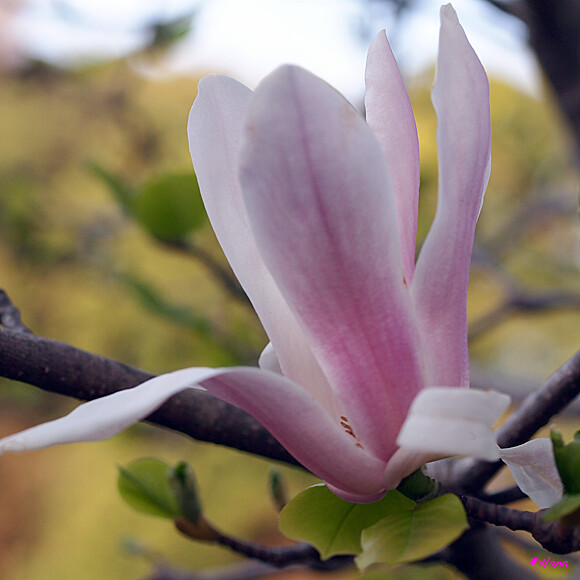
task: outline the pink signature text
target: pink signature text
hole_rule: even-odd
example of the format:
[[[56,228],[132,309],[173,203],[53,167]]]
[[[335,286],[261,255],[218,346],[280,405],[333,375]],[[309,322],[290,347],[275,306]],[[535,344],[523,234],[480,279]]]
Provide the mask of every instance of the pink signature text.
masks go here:
[[[548,557],[542,560],[538,558],[532,558],[529,562],[530,565],[538,564],[543,567],[549,566],[550,567],[557,567],[559,566],[568,567],[568,561],[558,561],[550,560],[550,557]]]

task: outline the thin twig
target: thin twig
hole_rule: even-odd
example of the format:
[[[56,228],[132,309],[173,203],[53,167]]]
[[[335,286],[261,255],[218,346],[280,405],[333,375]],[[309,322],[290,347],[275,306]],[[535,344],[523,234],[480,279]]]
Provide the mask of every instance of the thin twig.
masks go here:
[[[509,504],[520,500],[527,499],[527,497],[518,486],[514,486],[493,493],[480,495],[479,499],[486,502],[499,505]]]
[[[262,576],[275,574],[278,570],[272,566],[258,561],[242,561],[242,562],[229,566],[213,570],[189,572],[181,571],[172,568],[165,564],[156,565],[154,572],[142,580],[248,580]]]
[[[496,326],[509,316],[515,313],[523,312],[534,313],[543,313],[548,310],[560,308],[580,308],[580,294],[576,293],[560,291],[544,292],[531,292],[521,288],[512,288],[505,301],[469,325],[469,340],[472,341],[484,333]]]
[[[214,259],[209,253],[199,246],[194,244],[190,241],[179,241],[175,242],[169,241],[161,241],[164,245],[170,248],[184,252],[200,261],[212,274],[221,284],[224,289],[234,298],[247,306],[252,307],[248,297],[236,278],[225,268]]]

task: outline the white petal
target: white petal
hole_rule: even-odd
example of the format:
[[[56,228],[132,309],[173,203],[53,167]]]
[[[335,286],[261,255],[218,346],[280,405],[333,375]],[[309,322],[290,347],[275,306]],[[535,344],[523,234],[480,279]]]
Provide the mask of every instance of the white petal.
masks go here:
[[[111,395],[97,399],[81,405],[62,418],[39,425],[0,440],[0,454],[8,452],[18,452],[43,448],[66,443],[103,440],[109,438],[146,417],[158,408],[174,394],[216,374],[216,370],[205,368],[193,368],[181,370],[154,378],[137,387],[120,391]]]
[[[331,413],[336,413],[336,406],[326,378],[306,341],[303,333],[272,278],[262,259],[250,227],[238,180],[239,160],[242,135],[246,121],[246,110],[253,94],[246,86],[226,76],[211,75],[200,80],[198,96],[191,110],[188,127],[190,150],[205,206],[214,231],[232,268],[251,301],[270,339],[275,346],[280,365],[285,375],[303,386]]]
[[[280,363],[274,348],[271,341],[264,349],[260,355],[258,363],[260,368],[263,370],[268,370],[279,374],[283,374],[280,365]]]
[[[401,447],[438,455],[442,458],[457,455],[468,455],[491,461],[499,460],[499,451],[492,429],[493,425],[509,405],[510,398],[506,395],[495,392],[455,387],[432,387],[421,391],[412,404],[406,420],[398,436],[397,443]]]
[[[540,438],[528,442],[522,445],[510,448],[500,449],[500,457],[509,468],[519,488],[541,508],[549,507],[561,499],[563,492],[563,485],[556,466],[551,440],[544,438]]]

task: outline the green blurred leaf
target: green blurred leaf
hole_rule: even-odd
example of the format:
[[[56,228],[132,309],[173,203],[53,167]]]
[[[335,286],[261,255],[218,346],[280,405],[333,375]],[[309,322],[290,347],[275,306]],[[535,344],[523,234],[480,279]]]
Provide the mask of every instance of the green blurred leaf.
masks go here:
[[[133,202],[134,192],[132,188],[123,180],[119,176],[112,173],[96,162],[92,161],[88,163],[89,169],[107,185],[112,195],[122,208],[125,213],[131,213],[131,206]]]
[[[150,47],[161,47],[166,48],[172,46],[192,30],[192,23],[194,14],[190,13],[166,22],[156,22],[151,27],[152,38],[150,42]]]
[[[543,514],[542,519],[547,522],[554,521],[563,517],[571,515],[580,510],[580,494],[575,494],[573,495],[564,495],[561,500],[556,503],[552,506]]]
[[[288,502],[288,490],[286,481],[280,470],[276,467],[270,467],[268,474],[268,488],[272,499],[278,511],[281,511]]]
[[[359,568],[363,569],[373,564],[380,563],[392,565],[419,560],[444,548],[460,536],[468,527],[465,511],[459,499],[454,494],[448,494],[417,504],[406,498],[407,502],[395,503],[384,518],[362,532],[361,542],[363,551],[355,560]]]
[[[196,176],[192,172],[185,174],[166,174],[144,185],[134,198],[132,205],[132,212],[139,223],[152,235],[160,240],[172,242],[180,241],[188,234],[207,223],[207,217],[200,194]]]
[[[147,514],[172,519],[179,515],[179,509],[173,494],[168,478],[169,466],[162,461],[152,458],[138,459],[125,467],[119,466],[118,488],[122,498],[132,507],[138,511]]]
[[[353,504],[338,498],[323,484],[317,484],[301,492],[285,506],[280,515],[279,527],[282,532],[290,538],[309,542],[317,548],[324,560],[336,554],[358,554],[361,550],[361,532],[384,517],[394,505],[413,506],[415,503],[397,492],[391,492],[384,498],[378,502],[370,504]]]
[[[180,325],[192,329],[206,337],[211,331],[211,325],[210,321],[198,315],[189,308],[176,305],[171,303],[166,299],[149,283],[133,275],[125,273],[122,273],[117,275],[120,280],[133,290],[143,306],[152,312]]]
[[[193,470],[190,465],[185,462],[180,462],[174,468],[170,468],[167,474],[169,484],[181,514],[191,523],[197,524],[199,519],[202,514],[202,507],[200,502]]]

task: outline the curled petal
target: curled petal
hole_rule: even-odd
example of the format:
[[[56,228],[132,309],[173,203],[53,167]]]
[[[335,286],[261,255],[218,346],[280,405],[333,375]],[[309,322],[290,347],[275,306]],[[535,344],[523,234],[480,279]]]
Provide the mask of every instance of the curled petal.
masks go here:
[[[307,385],[317,400],[330,412],[334,412],[336,406],[327,382],[298,325],[263,261],[252,233],[239,184],[238,171],[242,137],[248,105],[254,95],[247,87],[231,78],[219,75],[209,75],[200,81],[197,98],[190,113],[188,128],[190,151],[208,216],[221,246],[233,270],[252,303],[275,349],[284,374],[300,384]]]
[[[0,454],[8,452],[18,452],[43,448],[59,444],[88,441],[99,441],[109,438],[148,416],[173,395],[215,373],[215,370],[203,368],[181,370],[154,378],[137,387],[120,391],[110,395],[80,405],[65,417],[39,425],[0,440]]]
[[[489,174],[491,142],[489,99],[489,87],[485,71],[469,43],[452,7],[448,5],[441,8],[441,29],[436,80],[432,95],[438,121],[437,138],[439,161],[439,195],[436,216],[420,253],[412,286],[414,304],[425,357],[427,385],[469,385],[469,368],[466,319],[466,304],[469,267],[476,224]]]
[[[515,447],[500,449],[500,457],[509,468],[519,488],[541,508],[549,507],[561,499],[563,494],[563,485],[555,462],[551,440],[545,438],[538,438]]]
[[[173,395],[184,389],[200,385],[219,398],[242,408],[255,416],[290,453],[308,469],[345,493],[361,496],[375,496],[384,490],[383,472],[385,464],[357,446],[356,441],[343,430],[303,388],[278,374],[247,367],[234,367],[223,369],[188,368],[154,378],[140,385],[81,405],[64,417],[32,428],[0,440],[0,453],[39,449],[57,444],[107,439],[148,416]]]
[[[419,145],[416,125],[410,102],[398,67],[384,31],[380,31],[369,48],[365,76],[366,92],[365,99],[366,121],[377,138],[385,156],[396,205],[398,227],[404,272],[407,282],[411,283],[415,265],[415,250],[420,176]]]
[[[495,392],[472,389],[459,389],[451,387],[432,387],[424,390],[414,400],[406,420],[396,441],[401,448],[415,450],[441,458],[459,455],[469,455],[489,461],[499,460],[499,451],[492,428],[499,417],[508,407],[510,399],[507,395]]]
[[[393,198],[381,149],[365,122],[343,97],[320,79],[298,67],[285,66],[274,72],[260,84],[249,107],[247,137],[242,157],[240,179],[249,216],[258,247],[281,292],[294,313],[331,385],[348,411],[347,421],[365,448],[386,461],[395,450],[394,440],[412,399],[423,383],[417,356],[417,339],[407,290],[404,285]]]

